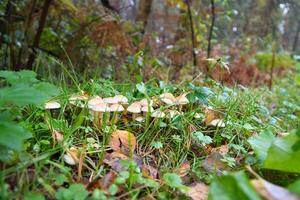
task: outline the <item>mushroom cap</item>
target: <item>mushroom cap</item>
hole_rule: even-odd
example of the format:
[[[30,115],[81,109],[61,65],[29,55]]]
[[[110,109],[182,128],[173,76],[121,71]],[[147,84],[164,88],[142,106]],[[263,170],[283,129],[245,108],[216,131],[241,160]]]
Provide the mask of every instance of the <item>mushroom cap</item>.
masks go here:
[[[142,106],[141,109],[142,112],[148,112],[148,106]],[[149,108],[151,113],[155,110],[153,108],[151,105]]]
[[[175,102],[175,98],[173,94],[169,93],[164,93],[159,96],[161,100],[162,101],[166,104],[168,105],[176,103]]]
[[[219,127],[224,128],[226,125],[222,119],[216,119],[212,120],[209,124],[211,126]]]
[[[86,100],[88,100],[88,96],[86,95],[79,94],[79,96],[77,93],[76,95],[72,95],[69,99],[70,104],[83,108]]]
[[[50,109],[48,110],[53,109],[57,109],[61,107],[61,106],[58,102],[54,101],[49,101],[51,102],[47,102],[45,105],[45,109]]]
[[[141,111],[141,106],[139,102],[136,102],[132,103],[132,104],[128,106],[127,111],[133,113],[140,113]]]
[[[90,109],[96,112],[108,112],[109,111],[109,107],[107,103],[99,103],[95,105]]]
[[[135,121],[140,122],[142,122],[146,119],[144,117],[140,116],[138,117],[137,118],[136,116]]]
[[[158,118],[164,118],[165,117],[165,113],[159,110],[155,110],[151,115],[151,117]]]
[[[168,115],[168,117],[173,118],[176,116],[181,114],[179,111],[175,110],[168,110],[166,111]]]
[[[94,97],[88,101],[88,107],[91,108],[95,105],[100,103],[104,103],[103,99],[102,98],[97,96],[98,97]]]
[[[124,107],[120,104],[113,104],[109,107],[109,111],[112,112],[120,112],[124,111]]]
[[[185,95],[181,95],[175,98],[175,104],[180,105],[185,105],[189,103],[189,101],[186,97]]]
[[[117,104],[118,103],[117,99],[116,99],[113,97],[106,97],[108,98],[103,98],[104,103],[111,104]]]
[[[128,101],[127,97],[126,97],[122,95],[117,95],[113,97],[115,101],[116,99],[117,103],[126,103],[124,104],[128,103]]]
[[[139,101],[139,103],[140,103],[142,107],[147,107],[149,103],[150,103],[151,108],[153,105],[153,100],[149,100],[149,102],[148,104],[148,100],[145,98]]]

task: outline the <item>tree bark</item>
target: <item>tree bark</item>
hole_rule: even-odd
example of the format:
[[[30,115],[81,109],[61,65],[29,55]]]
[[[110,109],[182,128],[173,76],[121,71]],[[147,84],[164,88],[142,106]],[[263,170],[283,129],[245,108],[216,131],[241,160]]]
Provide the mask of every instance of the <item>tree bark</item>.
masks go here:
[[[300,22],[299,20],[297,27],[297,29],[293,44],[292,51],[295,52],[296,52],[297,48],[297,46],[300,30]]]
[[[41,14],[38,28],[37,32],[35,36],[33,46],[33,50],[29,56],[28,61],[26,67],[26,69],[31,69],[36,57],[36,48],[40,47],[39,46],[41,36],[45,25],[46,19],[50,5],[51,5],[52,0],[45,0],[44,3]]]
[[[148,18],[151,12],[152,2],[152,0],[140,0],[139,2],[138,11],[136,19],[138,21],[142,21],[143,25],[142,34],[146,33],[145,32],[146,27],[148,22]]]
[[[190,0],[185,1],[187,2],[188,8],[188,15],[190,23],[191,34],[192,50],[193,61],[194,69],[194,76],[196,76],[197,60],[195,49],[196,47],[195,37],[194,28],[193,20],[191,11]]]
[[[210,0],[211,4],[211,15],[212,17],[211,24],[208,37],[208,41],[207,54],[207,58],[209,58],[211,53],[211,43],[213,31],[215,22],[215,4],[214,0]]]

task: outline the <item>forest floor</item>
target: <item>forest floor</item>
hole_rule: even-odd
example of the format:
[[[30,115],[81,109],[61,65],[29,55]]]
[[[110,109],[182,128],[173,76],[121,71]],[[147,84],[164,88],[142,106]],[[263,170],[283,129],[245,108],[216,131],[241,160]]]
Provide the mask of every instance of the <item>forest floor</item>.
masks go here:
[[[43,105],[27,106],[19,111],[18,116],[19,123],[31,132],[31,137],[25,140],[24,145],[18,153],[2,154],[1,159],[7,161],[1,164],[1,178],[0,199],[57,199],[61,200],[108,199],[249,199],[299,199],[300,191],[300,144],[300,88],[299,81],[293,72],[289,72],[285,77],[276,77],[271,92],[267,87],[249,88],[241,86],[229,87],[208,79],[201,84],[189,83],[184,82],[172,85],[154,81],[143,84],[120,84],[103,80],[93,80],[80,84],[74,76],[72,79],[77,88],[70,88],[63,77],[58,81],[54,81],[59,88],[60,93],[51,99],[52,104],[46,110]],[[134,102],[139,109],[144,108],[144,112],[129,112],[129,107]],[[117,95],[123,95],[128,99],[128,103],[111,99]],[[112,111],[112,104],[122,105],[126,111]],[[108,102],[110,109],[97,107],[95,102]],[[1,145],[9,145],[10,139],[1,140]],[[25,80],[26,76],[20,73],[17,80]],[[181,104],[180,97],[189,101]]]

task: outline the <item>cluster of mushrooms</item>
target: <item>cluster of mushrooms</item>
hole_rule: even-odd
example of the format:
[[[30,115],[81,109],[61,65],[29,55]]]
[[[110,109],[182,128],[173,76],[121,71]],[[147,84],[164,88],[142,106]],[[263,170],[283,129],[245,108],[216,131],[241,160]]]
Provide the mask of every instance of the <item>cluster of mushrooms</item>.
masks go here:
[[[83,108],[86,107],[92,112],[93,116],[93,121],[95,125],[100,126],[104,123],[103,119],[107,120],[104,122],[116,123],[119,119],[120,115],[131,115],[132,120],[139,122],[143,122],[148,115],[154,118],[166,118],[164,117],[172,118],[176,116],[176,115],[180,115],[184,105],[190,104],[187,98],[185,93],[176,97],[170,93],[163,93],[163,94],[153,97],[150,99],[144,99],[137,101],[133,102],[129,104],[128,98],[122,95],[117,95],[113,97],[102,98],[97,96],[90,98],[85,95],[75,95],[70,97],[69,101],[72,105]],[[60,108],[60,103],[52,101],[45,104],[45,109],[56,109]],[[163,111],[161,106],[166,109]]]

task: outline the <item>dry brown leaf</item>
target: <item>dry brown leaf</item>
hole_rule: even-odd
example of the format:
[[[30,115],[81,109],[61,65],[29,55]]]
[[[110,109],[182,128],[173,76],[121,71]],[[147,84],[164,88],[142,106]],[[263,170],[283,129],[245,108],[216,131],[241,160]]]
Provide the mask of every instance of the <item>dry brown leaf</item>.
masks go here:
[[[126,155],[129,155],[134,152],[136,144],[136,140],[135,136],[131,133],[127,131],[121,130],[117,130],[113,132],[109,145],[112,149],[116,152],[122,153]]]
[[[190,170],[190,166],[189,162],[184,162],[180,167],[174,170],[174,173],[178,174],[180,177],[184,177],[188,174]]]
[[[206,184],[200,182],[198,183],[194,183],[191,185],[190,186],[190,190],[185,194],[193,200],[206,200],[208,198],[208,194],[209,188]]]
[[[209,125],[213,120],[218,119],[218,115],[217,114],[214,110],[207,108],[205,111],[205,117],[204,121],[206,125]]]
[[[58,131],[57,130],[53,130],[53,134],[52,132],[53,136],[53,139],[54,137],[55,141],[60,142],[64,141],[62,140],[64,139],[63,134],[62,134]]]
[[[142,175],[147,178],[149,178],[156,179],[158,175],[158,169],[152,166],[148,165],[142,165]]]
[[[225,164],[225,163],[220,160],[224,157],[220,153],[214,152],[205,158],[205,159],[202,164],[202,167],[209,172],[214,172],[218,175],[222,175],[222,172],[225,171],[229,171],[229,169]]]
[[[222,154],[220,155],[224,155],[228,153],[229,149],[228,145],[227,144],[223,144],[225,145],[222,145],[218,147],[211,149],[211,152],[216,152]]]
[[[262,179],[255,179],[250,181],[252,185],[255,189],[264,199],[269,200],[283,200],[281,199],[288,200],[299,200],[300,198],[294,194],[293,194],[284,188],[273,184],[269,182]]]

